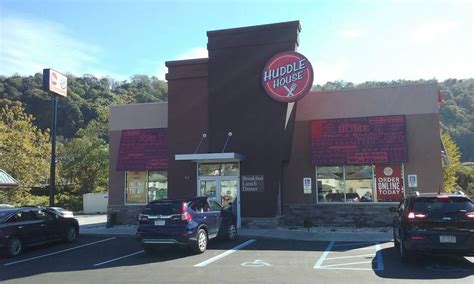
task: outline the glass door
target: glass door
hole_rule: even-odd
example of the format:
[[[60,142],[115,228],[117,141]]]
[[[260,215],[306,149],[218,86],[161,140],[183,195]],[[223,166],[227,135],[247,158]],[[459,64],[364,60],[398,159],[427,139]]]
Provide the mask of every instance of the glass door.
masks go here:
[[[237,226],[239,229],[241,225],[240,214],[240,201],[239,194],[240,190],[239,177],[223,177],[220,176],[216,177],[198,177],[198,196],[206,196],[219,202],[225,209],[231,208],[233,212],[237,217]]]

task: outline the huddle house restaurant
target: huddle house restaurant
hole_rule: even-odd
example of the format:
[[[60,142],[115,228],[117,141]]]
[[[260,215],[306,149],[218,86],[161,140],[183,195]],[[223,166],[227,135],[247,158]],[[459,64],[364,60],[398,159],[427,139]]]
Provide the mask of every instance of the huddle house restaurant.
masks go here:
[[[110,112],[109,218],[115,215],[118,223],[135,223],[138,212],[146,203],[156,199],[203,195],[216,199],[226,206],[232,206],[238,217],[238,226],[249,227],[287,225],[301,225],[310,218],[312,224],[381,226],[390,224],[392,219],[388,209],[411,191],[430,192],[438,191],[442,183],[441,142],[439,131],[438,89],[436,83],[368,89],[351,89],[317,92],[311,91],[314,76],[318,76],[318,70],[314,70],[309,59],[297,52],[300,23],[296,21],[259,26],[213,31],[208,32],[208,58],[167,62],[168,102],[112,106]]]

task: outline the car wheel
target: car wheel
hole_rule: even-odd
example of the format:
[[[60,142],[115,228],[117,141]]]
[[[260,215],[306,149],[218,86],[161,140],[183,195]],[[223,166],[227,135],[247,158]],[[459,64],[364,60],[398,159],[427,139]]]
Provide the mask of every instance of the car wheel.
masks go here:
[[[72,226],[69,226],[65,231],[65,235],[64,240],[67,242],[74,242],[78,237],[78,233],[77,229]]]
[[[13,257],[17,256],[22,252],[23,246],[21,239],[15,236],[11,236],[8,241],[7,248],[7,250],[8,256]]]
[[[193,247],[193,251],[198,254],[202,253],[206,250],[207,246],[208,240],[207,234],[205,230],[201,228],[201,229],[198,230],[196,240],[197,240]]]
[[[227,230],[226,239],[229,240],[234,240],[236,238],[237,234],[237,229],[234,223],[231,223],[228,228]]]
[[[400,235],[400,240],[399,247],[400,257],[402,262],[408,262],[411,260],[413,260],[413,256],[414,256],[413,252],[407,249],[405,246],[402,235],[401,237]]]

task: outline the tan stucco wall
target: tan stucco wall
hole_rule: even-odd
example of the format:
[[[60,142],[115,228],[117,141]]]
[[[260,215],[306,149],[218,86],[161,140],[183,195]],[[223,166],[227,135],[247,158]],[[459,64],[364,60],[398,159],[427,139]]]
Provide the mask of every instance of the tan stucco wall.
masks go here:
[[[311,92],[297,103],[296,121],[304,121],[322,119],[344,118],[374,116],[401,115],[426,114],[439,113],[438,98],[438,88],[436,83],[432,84],[423,84],[392,87],[364,89],[352,89],[332,91],[316,92]]]
[[[109,124],[109,131],[117,131],[129,129],[165,128],[168,128],[168,103],[164,102],[160,102],[158,103],[130,104],[124,105],[115,105],[110,107]]]

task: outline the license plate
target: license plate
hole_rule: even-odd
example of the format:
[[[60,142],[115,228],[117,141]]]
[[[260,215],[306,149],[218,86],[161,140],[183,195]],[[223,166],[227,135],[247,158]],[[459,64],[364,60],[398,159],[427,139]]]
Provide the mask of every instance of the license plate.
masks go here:
[[[165,225],[165,220],[155,220],[154,224],[157,226],[161,226]]]
[[[451,235],[441,235],[439,236],[440,240],[440,243],[456,243],[456,237]]]

